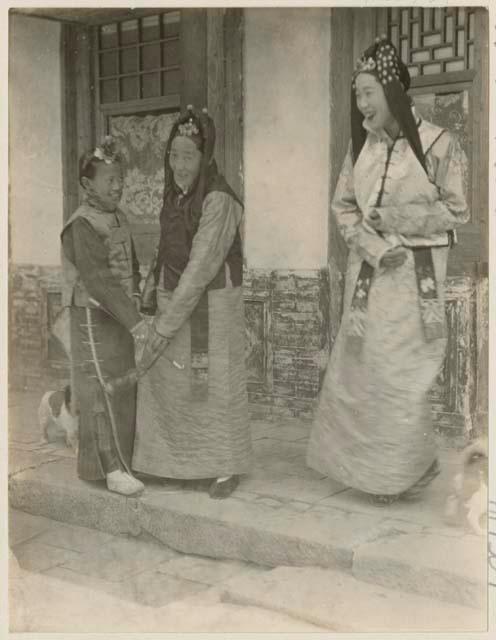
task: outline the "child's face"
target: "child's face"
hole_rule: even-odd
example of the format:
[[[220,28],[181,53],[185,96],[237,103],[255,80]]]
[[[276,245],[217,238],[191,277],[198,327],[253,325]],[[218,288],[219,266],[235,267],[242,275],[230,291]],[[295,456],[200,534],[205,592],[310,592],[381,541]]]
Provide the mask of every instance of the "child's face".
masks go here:
[[[119,203],[122,195],[123,185],[122,170],[119,163],[106,164],[104,163],[99,163],[96,168],[94,177],[82,179],[84,186],[89,188],[97,195],[104,205],[110,209],[116,209]]]

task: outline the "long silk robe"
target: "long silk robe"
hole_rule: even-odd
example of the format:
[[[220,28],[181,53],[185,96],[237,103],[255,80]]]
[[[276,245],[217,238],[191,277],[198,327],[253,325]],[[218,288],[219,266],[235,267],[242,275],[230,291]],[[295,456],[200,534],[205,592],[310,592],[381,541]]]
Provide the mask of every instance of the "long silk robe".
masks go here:
[[[401,267],[387,270],[378,266],[382,257],[391,246],[431,246],[438,297],[443,304],[448,253],[447,232],[468,220],[468,212],[464,192],[465,157],[457,140],[450,133],[424,121],[419,123],[419,133],[427,162],[428,176],[404,137],[399,137],[394,144],[385,132],[369,133],[355,166],[348,151],[333,200],[332,209],[341,232],[349,248],[342,321],[325,376],[307,452],[307,465],[351,487],[373,494],[396,494],[410,487],[425,473],[437,456],[428,393],[442,365],[446,346],[446,336],[428,342],[423,331],[413,251],[407,247],[407,259]],[[368,300],[362,349],[357,352],[349,347],[348,336],[351,303],[363,259],[374,268]],[[380,211],[383,221],[383,238],[367,224],[367,217],[376,204],[381,188],[383,193]]]

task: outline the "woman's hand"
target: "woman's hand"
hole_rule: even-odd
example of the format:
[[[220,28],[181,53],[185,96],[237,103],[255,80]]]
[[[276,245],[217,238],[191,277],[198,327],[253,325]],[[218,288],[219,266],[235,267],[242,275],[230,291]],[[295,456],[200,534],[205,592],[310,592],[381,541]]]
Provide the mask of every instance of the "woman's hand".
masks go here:
[[[140,372],[145,372],[153,363],[166,347],[168,342],[167,338],[166,338],[157,332],[153,324],[152,323],[149,330],[148,337],[141,356],[137,358],[137,366]]]
[[[380,266],[386,269],[398,268],[404,263],[407,257],[407,251],[402,247],[394,247],[386,252],[381,259]]]
[[[135,346],[135,357],[139,358],[144,347],[148,336],[148,328],[147,323],[143,318],[131,331],[133,338]]]
[[[368,223],[377,231],[383,231],[383,220],[381,215],[377,209],[373,209],[368,215],[366,219]]]

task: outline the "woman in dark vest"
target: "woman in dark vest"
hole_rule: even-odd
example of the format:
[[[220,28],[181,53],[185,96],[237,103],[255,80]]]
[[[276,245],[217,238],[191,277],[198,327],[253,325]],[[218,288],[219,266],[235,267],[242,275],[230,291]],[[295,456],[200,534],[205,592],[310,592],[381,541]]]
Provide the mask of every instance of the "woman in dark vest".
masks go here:
[[[139,290],[140,274],[130,230],[125,216],[118,208],[123,186],[121,164],[112,140],[108,137],[101,146],[84,154],[80,161],[80,182],[85,191],[84,201],[67,222],[62,232],[63,305],[70,310],[71,332],[72,390],[79,409],[79,438],[78,471],[80,478],[87,480],[105,479],[110,490],[126,495],[133,495],[143,490],[143,484],[133,476],[130,470],[136,415],[136,385],[119,390],[111,397],[106,389],[107,380],[122,376],[134,367],[134,342],[142,338],[144,324],[138,311],[140,296]]]
[[[156,293],[156,313],[140,365],[147,372],[141,377],[138,388],[138,411],[133,466],[137,471],[160,477],[190,480],[207,479],[211,498],[226,498],[237,487],[239,475],[249,472],[251,461],[251,441],[247,405],[242,277],[243,264],[240,226],[243,210],[241,202],[218,171],[213,156],[215,140],[214,123],[205,110],[198,115],[190,106],[173,127],[166,150],[164,199],[160,218],[161,236],[152,272]]]

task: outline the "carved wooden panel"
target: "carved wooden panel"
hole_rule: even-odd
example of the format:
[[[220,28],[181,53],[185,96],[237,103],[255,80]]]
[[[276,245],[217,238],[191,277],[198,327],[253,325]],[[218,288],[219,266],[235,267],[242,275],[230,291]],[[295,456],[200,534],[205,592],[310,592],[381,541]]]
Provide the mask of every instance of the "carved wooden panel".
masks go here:
[[[252,299],[245,299],[246,344],[246,356],[247,378],[248,382],[262,383],[266,381],[267,368],[268,346],[268,321],[266,305],[267,305],[267,300],[254,298]]]
[[[448,341],[445,360],[441,371],[431,392],[431,398],[435,414],[436,426],[445,431],[458,431],[459,435],[472,429],[471,418],[473,410],[475,387],[475,359],[476,355],[475,334],[475,285],[472,278],[461,278],[448,279],[446,294],[446,312],[448,331]]]

